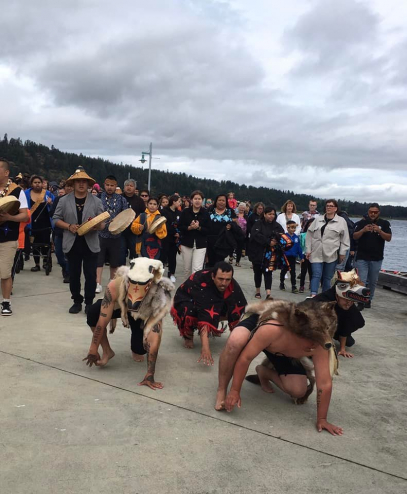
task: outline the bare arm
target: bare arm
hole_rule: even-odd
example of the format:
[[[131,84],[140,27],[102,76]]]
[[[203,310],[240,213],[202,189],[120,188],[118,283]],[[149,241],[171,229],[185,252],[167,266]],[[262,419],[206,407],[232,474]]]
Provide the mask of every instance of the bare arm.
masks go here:
[[[313,356],[313,360],[315,371],[317,391],[317,428],[320,433],[324,429],[334,435],[343,435],[343,430],[341,428],[329,423],[327,420],[328,412],[332,391],[332,380],[329,369],[329,352],[318,346]]]
[[[98,358],[97,353],[102,339],[106,331],[107,326],[111,319],[116,299],[115,281],[111,281],[106,288],[104,297],[102,301],[99,319],[93,332],[91,344],[87,356],[84,360],[90,366],[97,361]]]

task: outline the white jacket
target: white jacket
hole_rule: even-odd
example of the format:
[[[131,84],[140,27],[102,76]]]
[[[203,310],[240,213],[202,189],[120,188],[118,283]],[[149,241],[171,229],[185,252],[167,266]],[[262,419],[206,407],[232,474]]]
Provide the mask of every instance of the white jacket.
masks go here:
[[[283,228],[285,232],[286,233],[287,233],[286,220],[287,222],[286,213],[282,213],[277,216],[277,221]],[[298,224],[297,225],[295,232],[298,236],[300,234],[301,230],[301,222],[299,216],[295,213],[293,213],[292,216],[291,220]]]
[[[346,221],[341,217],[335,214],[334,218],[326,225],[323,236],[321,238],[321,229],[325,224],[325,215],[321,215],[314,220],[309,227],[306,234],[306,253],[311,253],[310,263],[323,262],[329,263],[337,260],[339,255],[345,255],[350,247],[350,241],[348,227]]]

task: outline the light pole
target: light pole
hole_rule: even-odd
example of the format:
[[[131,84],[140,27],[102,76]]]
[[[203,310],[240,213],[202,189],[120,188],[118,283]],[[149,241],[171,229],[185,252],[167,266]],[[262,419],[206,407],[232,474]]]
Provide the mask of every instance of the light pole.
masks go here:
[[[152,144],[150,141],[149,152],[142,152],[142,158],[139,160],[143,165],[146,161],[144,157],[145,155],[149,155],[149,163],[148,182],[148,186],[149,194],[151,191],[151,172],[152,152]]]

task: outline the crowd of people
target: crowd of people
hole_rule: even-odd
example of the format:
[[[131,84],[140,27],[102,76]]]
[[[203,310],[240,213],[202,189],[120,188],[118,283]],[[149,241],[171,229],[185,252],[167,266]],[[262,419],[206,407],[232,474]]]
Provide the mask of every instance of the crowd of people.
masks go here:
[[[62,281],[69,284],[72,301],[69,313],[76,314],[84,310],[93,333],[91,346],[85,359],[88,365],[105,366],[114,355],[106,333],[107,324],[119,316],[132,330],[132,351],[134,360],[141,361],[147,353],[147,373],[141,384],[158,390],[163,385],[154,379],[156,362],[162,334],[162,318],[169,310],[187,349],[194,347],[194,332],[198,331],[201,341],[201,363],[213,365],[208,336],[218,336],[224,332],[226,320],[232,333],[222,354],[219,365],[219,384],[215,408],[231,411],[236,404],[240,406],[240,389],[250,361],[263,350],[273,366],[257,366],[258,380],[264,391],[270,392],[272,382],[296,399],[304,396],[307,389],[306,365],[291,360],[312,356],[318,390],[318,429],[341,435],[341,429],[326,421],[332,379],[328,374],[328,340],[334,338],[339,341],[339,356],[352,357],[346,348],[354,344],[352,333],[365,324],[360,310],[371,305],[386,242],[391,240],[390,222],[380,218],[380,205],[372,202],[364,219],[354,224],[334,199],[326,199],[323,213],[318,213],[316,200],[311,200],[307,211],[299,214],[293,200],[285,201],[278,214],[276,207],[263,202],[237,201],[232,191],[209,199],[196,189],[187,197],[177,194],[153,196],[147,189],[138,190],[135,180],[127,179],[121,188],[115,176],[108,175],[101,186],[80,167],[66,181],[50,182],[37,175],[10,177],[10,162],[0,157],[0,267],[3,317],[12,315],[11,297],[14,275],[23,268],[23,261],[33,256],[33,272],[45,271],[51,272],[53,251],[62,272]],[[279,290],[285,290],[289,279],[294,294],[309,292],[309,305],[296,304],[295,316],[286,317],[294,304],[280,305],[272,300],[272,272],[280,269]],[[234,276],[234,269],[241,268],[243,258],[248,258],[254,279],[253,298],[262,299],[261,287],[264,279],[265,297],[248,311],[246,297]],[[103,300],[94,303],[95,296],[103,291],[102,272],[106,265],[109,269],[109,282],[105,288]],[[170,296],[178,277],[182,280],[172,301]],[[264,320],[265,309],[274,303],[274,311]],[[183,272],[176,271],[178,255],[182,258]],[[10,204],[17,202],[19,207],[11,212]],[[329,319],[323,329],[320,325],[325,316]],[[306,326],[307,330],[302,334],[296,330]],[[85,280],[84,291],[81,285],[82,272]],[[334,272],[339,273],[333,286]],[[325,332],[331,323],[331,333]],[[167,267],[167,278],[162,277]]]

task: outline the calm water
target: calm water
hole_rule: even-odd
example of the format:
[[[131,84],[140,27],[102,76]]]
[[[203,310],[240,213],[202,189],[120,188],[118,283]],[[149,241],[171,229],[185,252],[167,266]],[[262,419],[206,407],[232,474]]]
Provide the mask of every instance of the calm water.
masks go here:
[[[382,266],[382,269],[386,269],[400,271],[407,271],[407,221],[397,220],[391,220],[392,236],[391,242],[385,242],[384,258]],[[355,222],[360,220],[360,218],[351,218]]]

